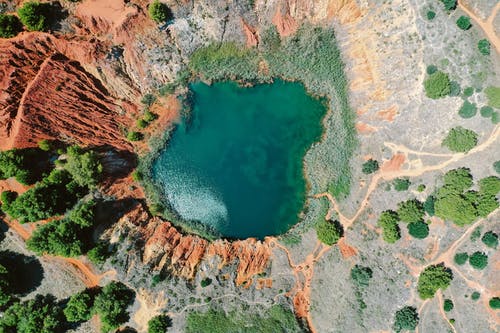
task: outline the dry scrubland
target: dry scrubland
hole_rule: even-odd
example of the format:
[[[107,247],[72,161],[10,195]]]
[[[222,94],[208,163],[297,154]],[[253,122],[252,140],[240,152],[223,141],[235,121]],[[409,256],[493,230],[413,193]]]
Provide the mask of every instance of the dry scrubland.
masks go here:
[[[237,284],[242,258],[227,262],[219,255],[203,255],[194,265],[193,279],[185,279],[192,253],[200,249],[178,242],[173,250],[162,252],[157,262],[146,262],[145,249],[154,233],[126,214],[114,227],[107,221],[91,231],[116,247],[113,255],[88,274],[59,258],[44,256],[33,260],[44,271],[34,289],[22,293],[22,299],[29,299],[37,293],[51,293],[63,300],[86,286],[103,285],[113,278],[124,282],[137,293],[126,325],[140,332],[146,332],[148,319],[163,312],[171,316],[173,332],[215,332],[218,324],[220,331],[275,332],[278,326],[287,332],[385,332],[394,330],[395,313],[406,306],[414,306],[419,317],[418,332],[499,332],[500,312],[489,307],[489,299],[499,295],[499,251],[480,240],[487,231],[500,234],[499,209],[465,227],[427,215],[429,234],[422,240],[409,235],[406,223],[399,222],[400,238],[391,244],[384,241],[378,219],[384,210],[398,210],[398,203],[415,198],[423,202],[443,184],[443,175],[449,170],[466,166],[476,182],[472,189],[479,191],[477,180],[497,174],[492,164],[500,159],[498,126],[491,117],[482,116],[480,109],[488,104],[487,86],[500,87],[500,57],[493,44],[489,55],[481,55],[476,44],[486,35],[473,18],[470,30],[461,30],[455,23],[466,7],[485,21],[497,6],[491,1],[462,1],[456,10],[446,11],[441,1],[346,1],[340,5],[335,1],[290,2],[255,0],[226,3],[206,0],[184,6],[172,4],[174,19],[166,30],[143,20],[142,40],[125,40],[124,46],[114,46],[95,76],[125,95],[133,95],[132,85],[144,96],[142,108],[153,110],[166,119],[159,106],[167,100],[162,95],[184,94],[187,77],[200,75],[205,81],[229,78],[250,82],[268,81],[275,76],[302,81],[310,92],[329,98],[330,110],[324,121],[324,139],[312,147],[305,157],[304,168],[309,184],[308,203],[299,223],[286,235],[270,238],[261,246],[271,253],[268,264],[242,285]],[[417,292],[419,276],[426,266],[442,263],[452,271],[453,277],[448,288],[438,291],[434,297],[423,301]],[[460,126],[477,132],[477,147],[465,154],[452,152],[441,144],[451,128]],[[439,99],[427,98],[423,82],[436,70],[446,73],[450,80],[459,84],[460,91]],[[146,187],[151,211],[160,199],[154,196],[146,172],[160,140],[152,135],[149,149],[143,140],[133,144],[143,158],[139,169],[145,178],[134,175]],[[129,177],[116,191],[111,183],[100,184],[88,194],[97,200],[114,201],[124,192],[140,199],[143,193]],[[315,228],[326,220],[338,220],[345,231],[338,245],[326,246],[319,242]],[[147,122],[154,124],[151,114],[135,111],[132,118],[145,120],[127,128],[131,141],[151,138]],[[8,231],[0,244],[0,250],[31,256],[17,232]],[[487,254],[489,263],[481,270],[455,260],[455,254],[479,252]],[[93,15],[89,0],[82,5],[65,3],[68,10],[88,19]],[[94,318],[72,329],[75,333],[100,331]],[[465,100],[477,106],[476,115],[465,118],[458,114]],[[91,29],[107,31],[99,37],[105,39],[113,34],[103,17]],[[368,159],[378,160],[380,168],[369,175],[361,170]],[[72,15],[55,30],[72,35]],[[105,168],[120,168],[121,159],[107,155]],[[500,36],[500,13],[487,22]],[[409,179],[409,188],[395,189],[395,178]],[[118,17],[135,7],[110,10]],[[124,200],[114,208],[122,213],[128,203]],[[444,310],[445,299],[453,301],[453,309]],[[176,263],[170,262],[173,255],[182,258]],[[130,129],[144,133],[130,136]],[[116,78],[108,70],[113,63]],[[155,129],[165,129],[170,120]],[[146,214],[144,221],[155,222]],[[500,112],[500,106],[495,106],[493,112]],[[353,278],[353,269],[360,274]]]

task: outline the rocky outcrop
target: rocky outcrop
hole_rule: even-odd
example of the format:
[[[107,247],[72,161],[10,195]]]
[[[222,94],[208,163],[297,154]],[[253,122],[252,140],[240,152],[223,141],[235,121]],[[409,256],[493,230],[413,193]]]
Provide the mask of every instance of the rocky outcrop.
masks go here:
[[[141,205],[137,205],[118,221],[117,228],[133,230],[134,238],[143,243],[141,258],[144,264],[150,266],[153,270],[158,271],[165,269],[175,275],[189,279],[193,279],[201,262],[218,256],[219,270],[227,265],[236,264],[236,276],[235,281],[236,285],[250,285],[254,275],[264,272],[270,261],[271,249],[267,242],[262,242],[252,239],[231,242],[224,240],[218,240],[212,243],[195,235],[185,235],[179,232],[172,224],[157,217],[150,217]]]

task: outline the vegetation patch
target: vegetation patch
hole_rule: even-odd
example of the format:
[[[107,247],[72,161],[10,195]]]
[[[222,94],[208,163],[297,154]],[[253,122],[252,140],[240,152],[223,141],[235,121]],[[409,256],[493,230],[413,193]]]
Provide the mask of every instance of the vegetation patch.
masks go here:
[[[396,212],[389,210],[385,210],[387,211],[382,212],[379,218],[378,222],[378,226],[382,228],[382,234],[383,238],[387,243],[392,244],[401,238],[400,229],[398,225],[399,218]]]
[[[454,304],[453,304],[452,300],[448,299],[445,299],[443,305],[443,310],[447,312],[449,312],[454,308]]]
[[[498,87],[490,86],[485,89],[485,93],[487,98],[488,98],[488,105],[495,108],[500,109],[500,87]]]
[[[172,322],[171,318],[167,315],[159,315],[154,317],[148,321],[148,333],[163,333],[167,332],[170,327],[172,326]]]
[[[438,289],[445,290],[449,285],[453,279],[453,275],[450,269],[441,264],[437,265],[432,265],[425,268],[420,275],[418,281],[417,290],[421,299],[425,300],[433,297]]]
[[[429,234],[429,228],[428,224],[422,221],[418,221],[420,222],[409,223],[408,226],[408,231],[411,236],[417,239],[425,239]]]
[[[481,270],[485,268],[487,266],[488,262],[488,256],[484,253],[479,251],[475,251],[469,258],[469,263],[474,269]]]
[[[320,241],[327,245],[331,246],[335,244],[343,235],[343,229],[341,224],[337,221],[330,221],[324,220],[317,224],[316,229],[317,236]]]
[[[489,118],[492,116],[494,111],[492,107],[488,106],[484,106],[480,109],[480,113],[482,117]]]
[[[370,159],[363,163],[362,168],[362,172],[365,174],[370,174],[375,172],[379,170],[379,162],[373,159]]]
[[[465,31],[465,30],[469,30],[472,26],[470,19],[468,16],[460,16],[456,23],[459,28]]]
[[[426,96],[433,99],[437,99],[442,98],[450,94],[451,90],[451,83],[447,74],[441,71],[438,71],[428,76],[424,82],[424,86],[426,94]]]
[[[37,1],[28,1],[23,4],[23,6],[19,8],[17,12],[20,20],[30,31],[44,31],[48,30],[50,22],[49,20],[50,16],[50,4],[46,3],[41,3]]]
[[[485,233],[481,239],[484,244],[489,247],[495,249],[498,245],[499,241],[498,240],[498,235],[492,231],[489,231]]]
[[[21,22],[20,21],[17,16],[12,15],[0,14],[0,38],[10,38],[14,37],[20,32],[21,32],[23,27]]]
[[[396,191],[404,191],[408,190],[411,184],[410,180],[407,178],[396,178],[393,183]]]
[[[464,101],[463,105],[461,107],[458,112],[460,116],[461,117],[465,119],[471,118],[477,114],[477,105],[468,101]]]
[[[465,153],[469,151],[477,145],[478,137],[477,139],[478,134],[473,131],[459,126],[450,130],[448,134],[443,141],[442,145],[454,152],[461,152]]]
[[[218,333],[236,332],[243,333],[265,333],[286,332],[293,333],[302,331],[297,322],[293,313],[289,310],[279,305],[274,305],[262,314],[249,313],[248,311],[235,311],[227,313],[221,310],[210,309],[207,313],[192,312],[187,315],[187,322],[185,330],[188,333],[201,333],[205,332]]]
[[[478,49],[481,54],[486,56],[490,55],[491,51],[491,46],[490,42],[486,39],[481,39],[478,43]]]
[[[400,202],[398,205],[397,213],[401,221],[409,223],[414,223],[419,222],[423,220],[424,212],[423,204],[416,199],[411,199],[404,202]]]
[[[489,304],[490,308],[496,310],[500,309],[500,297],[494,297],[489,300]]]
[[[394,323],[393,327],[394,331],[398,333],[404,331],[413,331],[417,327],[419,320],[418,313],[416,308],[411,306],[406,306],[395,312]]]
[[[467,253],[463,252],[459,253],[456,253],[454,257],[454,262],[458,265],[464,265],[467,261],[469,257]]]
[[[155,22],[160,23],[166,22],[171,19],[172,19],[173,15],[170,9],[166,4],[159,1],[160,0],[156,0],[154,1],[149,6],[149,7],[148,11],[150,16]]]

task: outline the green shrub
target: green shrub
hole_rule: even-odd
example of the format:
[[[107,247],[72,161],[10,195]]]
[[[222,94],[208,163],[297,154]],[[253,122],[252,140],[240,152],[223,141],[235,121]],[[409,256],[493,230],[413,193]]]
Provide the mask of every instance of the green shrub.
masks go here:
[[[42,140],[38,142],[38,147],[43,151],[50,151],[52,148],[52,144],[49,140],[45,139]]]
[[[396,312],[395,315],[394,323],[393,327],[394,331],[398,333],[402,331],[413,331],[417,327],[419,320],[417,309],[414,307],[406,306]]]
[[[449,96],[455,97],[460,95],[461,91],[461,88],[459,83],[455,81],[451,81],[450,84],[450,91]]]
[[[166,333],[171,326],[172,326],[172,322],[171,318],[167,315],[157,315],[148,321],[148,333]]]
[[[382,212],[379,218],[378,222],[378,226],[382,228],[382,234],[384,241],[390,244],[394,243],[401,238],[400,231],[398,224],[399,218],[396,212],[389,210],[387,210]]]
[[[499,174],[500,174],[500,160],[498,161],[497,161],[493,163],[493,167],[496,173]]]
[[[472,103],[471,103],[468,101],[464,101],[463,104],[459,110],[458,114],[463,118],[466,119],[474,117],[477,113],[477,108],[476,104]]]
[[[131,131],[127,133],[127,138],[128,140],[133,142],[137,141],[141,141],[144,137],[144,135],[142,133],[133,131]]]
[[[204,278],[206,279],[201,280],[200,284],[202,288],[203,287],[204,288],[210,285],[211,285],[212,281],[212,279],[208,278]]]
[[[341,224],[337,221],[330,221],[324,220],[316,225],[316,231],[318,239],[325,244],[330,246],[335,244],[343,235],[343,229]]]
[[[370,174],[376,172],[378,169],[379,171],[379,165],[378,161],[372,159],[368,159],[362,166],[362,172],[365,174]]]
[[[29,1],[24,3],[22,7],[19,8],[17,12],[20,20],[30,31],[46,31],[49,26],[49,22],[50,6],[46,3],[41,3],[37,1]]]
[[[479,182],[480,193],[482,194],[496,196],[500,191],[500,178],[496,176],[491,176],[481,179]]]
[[[141,100],[141,103],[148,107],[152,105],[156,100],[156,96],[155,96],[152,94],[145,94]]]
[[[121,282],[110,282],[108,285],[104,286],[100,294],[96,298],[94,304],[94,309],[99,316],[101,321],[101,327],[103,332],[107,332],[116,328],[129,320],[129,314],[127,310],[128,306],[132,303],[135,297],[135,293]]]
[[[147,122],[149,123],[157,119],[158,117],[157,115],[149,111],[146,111],[144,114],[144,115],[143,119]]]
[[[136,126],[140,129],[142,129],[146,128],[149,124],[146,120],[142,119],[138,119],[136,122]]]
[[[443,310],[447,312],[449,312],[454,308],[454,304],[453,304],[452,300],[448,299],[445,299],[443,305]]]
[[[149,6],[149,14],[152,20],[153,19],[155,22],[160,23],[166,22],[171,19],[172,19],[172,13],[170,9],[167,5],[157,0],[154,1]]]
[[[460,16],[460,17],[456,22],[457,26],[461,29],[465,31],[470,29],[472,25],[470,21],[470,18],[466,16]]]
[[[83,237],[81,228],[77,225],[66,219],[52,221],[37,228],[27,242],[27,248],[39,255],[49,254],[67,257],[76,257],[82,255],[85,251],[85,246],[81,239]]]
[[[479,197],[476,203],[476,206],[477,216],[482,217],[486,217],[500,206],[495,196],[491,195],[479,195]]]
[[[0,309],[1,309],[13,300],[12,294],[13,294],[8,270],[2,265],[0,263]]]
[[[481,294],[479,292],[475,291],[471,294],[471,298],[474,302],[475,301],[479,299]]]
[[[438,99],[449,95],[451,91],[451,87],[449,78],[447,74],[441,71],[438,71],[428,76],[424,83],[425,92],[427,97],[434,99]]]
[[[488,262],[488,256],[484,253],[479,251],[475,251],[469,258],[469,263],[474,269],[481,270],[485,268],[487,266]]]
[[[7,308],[0,319],[0,332],[5,332],[32,333],[37,332],[50,333],[63,332],[64,318],[61,307],[57,303],[55,297],[51,295],[36,295],[34,299],[28,300],[21,302],[17,302]]]
[[[488,106],[483,106],[480,110],[480,112],[481,116],[487,118],[491,117],[494,111],[492,107]]]
[[[431,75],[438,71],[438,70],[437,66],[433,65],[428,65],[426,69],[427,74],[430,75]]]
[[[427,187],[423,184],[419,184],[417,188],[417,191],[420,192],[424,192],[426,188]],[[425,206],[424,209],[425,211]]]
[[[452,10],[456,9],[457,5],[457,0],[442,0],[440,1],[444,4],[445,10],[449,11]]]
[[[494,112],[491,117],[491,120],[494,125],[498,124],[500,121],[500,113],[496,112]]]
[[[452,128],[449,132],[445,139],[443,140],[442,145],[454,152],[461,152],[465,153],[469,151],[477,145],[477,135],[474,131],[458,126],[459,127]]]
[[[425,239],[429,234],[429,228],[428,224],[422,221],[418,221],[420,222],[409,223],[408,226],[408,231],[411,236],[417,239]]]
[[[444,187],[448,192],[457,193],[461,193],[473,186],[473,177],[469,168],[461,167],[459,168],[450,170],[446,172],[443,178],[444,182]]]
[[[138,182],[142,181],[144,177],[143,176],[143,175],[140,171],[136,170],[133,172],[132,173],[132,179],[137,182]]]
[[[63,311],[66,318],[68,322],[82,322],[87,321],[91,318],[94,302],[95,297],[90,290],[85,290],[71,296]]]
[[[97,153],[91,150],[85,150],[77,146],[71,146],[67,148],[67,161],[64,168],[69,172],[76,183],[81,186],[92,188],[96,186],[101,179],[103,168]]]
[[[500,87],[498,87],[490,86],[485,89],[485,93],[488,100],[488,105],[495,108],[500,109]]]
[[[489,300],[489,304],[490,308],[495,310],[500,309],[500,297],[494,297]]]
[[[428,196],[423,206],[424,207],[424,211],[430,216],[434,216],[435,214],[435,203],[436,199],[435,197],[431,195],[432,196]]]
[[[93,263],[99,265],[104,263],[109,257],[112,253],[113,251],[109,250],[109,246],[108,242],[103,241],[99,241],[92,249],[88,251],[87,255],[89,260]]]
[[[481,39],[478,43],[478,49],[482,55],[490,55],[491,50],[491,46],[490,42],[486,39]]]
[[[424,213],[423,204],[416,199],[410,199],[399,203],[398,206],[397,213],[401,221],[409,223],[419,222],[423,220]]]
[[[394,187],[396,191],[405,191],[409,189],[409,187],[411,184],[410,180],[407,178],[396,178],[393,183],[394,183]]]
[[[435,215],[445,220],[450,220],[459,226],[467,225],[473,222],[476,218],[478,216],[476,207],[474,206],[474,202],[469,201],[465,196],[457,194],[451,193],[451,194],[438,198],[435,204]]]
[[[467,262],[468,258],[468,254],[464,252],[460,253],[456,253],[454,257],[454,262],[458,265],[463,265]]]
[[[485,233],[481,239],[484,244],[489,247],[495,249],[498,245],[499,241],[498,240],[498,235],[492,231],[489,231]]]
[[[373,275],[371,268],[358,265],[355,265],[351,270],[351,278],[354,282],[354,284],[358,287],[367,287],[369,284],[369,282]]]
[[[10,38],[15,37],[18,33],[22,31],[22,25],[20,21],[16,16],[12,15],[10,15],[0,14],[0,38]]]
[[[430,10],[429,10],[426,15],[428,20],[433,20],[435,18],[436,14],[434,11]]]
[[[446,267],[442,264],[437,265],[432,265],[425,268],[421,273],[418,280],[417,290],[421,299],[425,300],[434,296],[436,291],[439,289],[445,290],[449,285],[453,277],[451,270]]]
[[[466,97],[468,97],[472,96],[474,92],[474,88],[472,87],[468,87],[466,88],[465,88],[463,92]]]

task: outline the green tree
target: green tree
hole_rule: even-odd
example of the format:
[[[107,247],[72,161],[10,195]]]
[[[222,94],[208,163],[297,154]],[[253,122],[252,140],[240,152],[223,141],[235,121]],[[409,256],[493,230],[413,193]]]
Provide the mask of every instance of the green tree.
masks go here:
[[[430,216],[434,216],[435,212],[435,203],[436,199],[432,194],[430,197],[429,195],[423,205],[424,209],[425,212]]]
[[[88,201],[82,201],[78,203],[75,207],[68,215],[69,220],[74,223],[82,227],[91,227],[95,224],[94,218],[95,220],[95,209],[96,203],[93,199]]]
[[[500,107],[500,87],[490,86],[489,86],[484,91],[488,100],[488,105],[495,108],[499,109]]]
[[[45,139],[42,140],[38,142],[38,147],[43,151],[50,151],[52,148],[52,144],[49,140]]]
[[[203,289],[204,288],[212,284],[212,279],[207,277],[200,281],[200,285]]]
[[[422,221],[418,222],[409,223],[408,226],[408,231],[411,236],[417,239],[425,239],[429,234],[429,228],[428,224]]]
[[[489,247],[495,249],[498,245],[499,241],[498,240],[498,235],[492,231],[489,231],[485,233],[481,239],[484,244]]]
[[[136,123],[136,125],[139,129],[143,129],[147,127],[149,124],[148,122],[143,119],[138,119]]]
[[[466,16],[460,16],[460,17],[456,22],[457,25],[460,29],[465,30],[469,30],[472,26],[471,21],[470,23],[470,18]]]
[[[494,309],[495,310],[500,309],[500,297],[494,297],[489,300],[489,304],[490,308]]]
[[[10,15],[0,14],[0,38],[10,38],[15,37],[18,33],[22,31],[22,25],[18,18],[14,15]]]
[[[394,187],[396,191],[404,191],[408,190],[411,184],[410,180],[407,178],[396,178],[394,181]]]
[[[438,71],[428,76],[424,83],[425,92],[427,97],[434,99],[438,99],[446,96],[450,94],[451,90],[451,83],[447,74],[441,71]]]
[[[458,126],[459,127],[452,128],[449,132],[445,139],[443,140],[442,145],[454,152],[461,152],[465,153],[469,151],[477,145],[478,140],[477,135],[474,131]]]
[[[170,317],[166,315],[159,315],[154,317],[148,321],[148,333],[166,333],[168,330],[172,325],[172,321]]]
[[[357,265],[355,265],[351,270],[351,278],[354,282],[357,287],[367,287],[369,284],[370,279],[373,277],[373,273],[371,269],[371,268],[363,266]]]
[[[467,198],[462,195],[452,193],[446,196],[438,198],[435,204],[435,215],[445,220],[450,220],[459,226],[463,226],[472,223],[477,217],[477,210],[473,202],[470,202]]]
[[[460,168],[450,170],[445,174],[443,178],[444,182],[444,187],[450,192],[457,193],[461,193],[473,186],[473,177],[471,173],[470,169],[462,167]]]
[[[144,135],[142,133],[133,131],[131,131],[127,133],[127,138],[128,140],[133,142],[137,141],[141,141],[144,137]]]
[[[379,165],[378,161],[372,159],[368,159],[362,166],[362,172],[365,174],[370,174],[376,172],[378,169],[379,171]]]
[[[398,203],[397,215],[398,214],[400,220],[404,222],[411,223],[418,222],[423,220],[424,212],[423,204],[416,199],[410,199],[403,202]]]
[[[446,267],[442,264],[437,265],[431,265],[426,267],[421,273],[418,280],[417,290],[419,294],[420,298],[424,300],[433,297],[438,289],[445,290],[450,284],[453,277],[451,270]]]
[[[65,168],[72,176],[75,182],[77,182],[80,186],[92,188],[96,186],[100,180],[103,171],[103,167],[99,160],[98,154],[91,150],[87,151],[77,146],[71,146],[67,148],[67,161]]]
[[[93,313],[93,308],[95,296],[93,294],[91,290],[85,290],[76,294],[72,295],[63,311],[66,318],[70,322],[81,322],[88,321],[91,317]]]
[[[483,106],[480,110],[480,115],[485,118],[490,118],[493,114],[494,111],[492,107],[488,106]]]
[[[387,210],[382,212],[379,218],[378,222],[378,226],[382,228],[382,234],[384,241],[390,244],[394,243],[401,238],[400,231],[398,224],[399,218],[396,212],[389,210]]]
[[[474,302],[475,301],[479,299],[481,294],[479,292],[475,291],[471,294],[471,298]]]
[[[88,251],[87,255],[90,261],[95,264],[103,264],[112,253],[113,252],[109,250],[109,245],[108,243],[103,241],[99,241],[96,245],[95,247]]]
[[[500,178],[496,176],[491,176],[481,179],[479,182],[480,191],[482,194],[496,196],[500,191]]]
[[[448,11],[456,9],[457,5],[457,0],[441,0],[441,1],[444,5],[445,9]]]
[[[158,0],[156,0],[150,4],[149,9],[149,14],[150,16],[155,22],[160,23],[166,22],[172,18],[172,13],[168,6]]]
[[[498,161],[497,161],[493,163],[493,167],[496,173],[499,174],[500,174],[500,160]]]
[[[318,239],[325,244],[330,246],[336,243],[343,235],[343,229],[341,225],[338,221],[328,221],[324,220],[319,223],[316,227],[316,231]]]
[[[94,304],[94,308],[97,314],[100,316],[103,332],[107,332],[116,328],[129,320],[129,314],[127,310],[128,306],[133,302],[135,295],[133,291],[120,282],[111,282],[104,287],[101,292],[96,298]]]
[[[469,263],[474,269],[481,270],[485,268],[487,266],[488,262],[488,256],[484,253],[479,251],[475,251],[469,258]]]
[[[445,299],[443,305],[443,310],[447,312],[449,312],[454,308],[454,304],[453,304],[452,300],[448,299]]]
[[[426,15],[428,20],[433,20],[435,18],[436,14],[434,11],[429,10]]]
[[[467,262],[468,258],[468,254],[464,252],[460,253],[456,253],[454,257],[454,262],[459,265],[463,265]]]
[[[15,303],[6,310],[0,320],[0,332],[35,333],[35,332],[46,333],[54,333],[63,331],[64,317],[61,309],[52,295],[36,295],[34,299],[29,300],[19,303]]]
[[[41,3],[37,1],[29,1],[24,3],[22,7],[19,8],[17,12],[22,23],[31,31],[46,31],[49,27],[49,5],[45,3]]]
[[[418,314],[416,308],[409,306],[405,306],[396,312],[395,315],[394,323],[393,327],[394,331],[398,333],[402,331],[413,331],[417,327],[419,320]]]
[[[490,55],[491,50],[491,46],[490,42],[486,39],[481,39],[478,43],[478,49],[482,55]]]
[[[47,254],[63,256],[64,257],[75,257],[83,254],[86,250],[86,246],[82,238],[85,238],[85,232],[77,225],[67,219],[63,219],[50,222],[37,228],[27,242],[28,248],[39,255]]]
[[[149,111],[146,111],[143,118],[145,121],[149,123],[157,119],[159,117],[156,114]]]
[[[465,119],[471,118],[475,116],[477,113],[477,105],[466,100],[465,100],[462,105],[458,112],[459,116]]]

